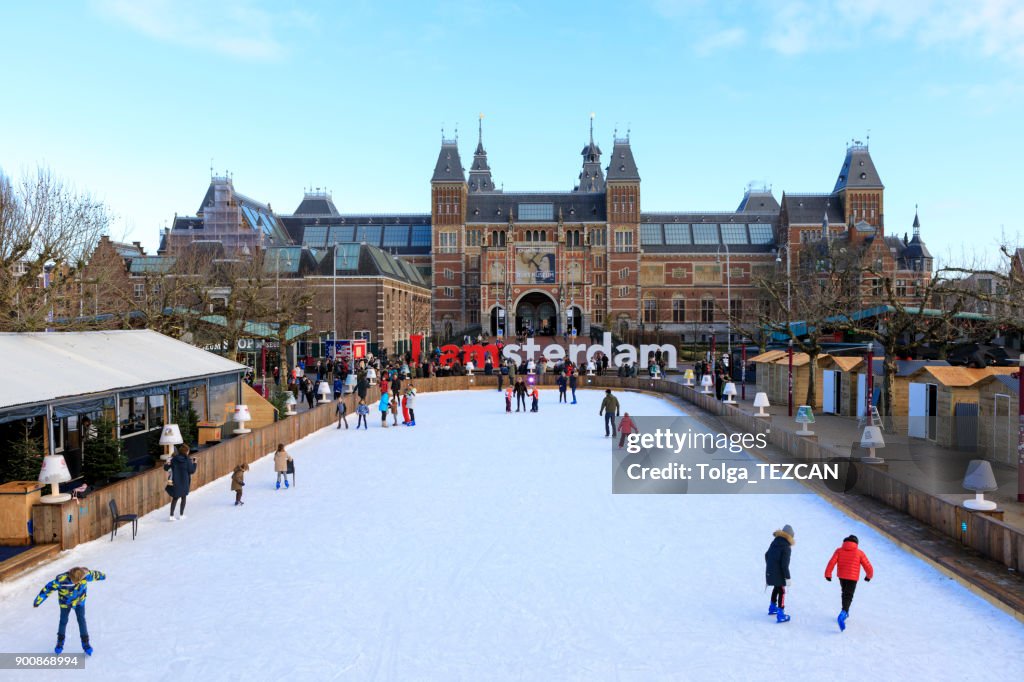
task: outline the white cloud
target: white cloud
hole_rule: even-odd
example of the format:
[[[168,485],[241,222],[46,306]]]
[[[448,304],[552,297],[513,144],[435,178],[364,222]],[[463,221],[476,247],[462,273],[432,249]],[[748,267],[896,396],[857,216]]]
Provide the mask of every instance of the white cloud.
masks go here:
[[[248,0],[96,0],[93,4],[100,13],[157,40],[194,49],[207,50],[244,60],[271,61],[281,59],[288,51],[275,34],[275,26],[296,26],[310,28],[314,22],[308,14],[275,14],[260,7]]]
[[[923,47],[954,46],[988,57],[1000,58],[1013,62],[1024,63],[1024,4],[1016,0],[901,0],[860,0],[855,3],[837,0],[826,3],[812,3],[805,0],[785,0],[764,5],[764,10],[770,17],[767,46],[780,53],[790,55],[847,47],[868,38],[878,38],[890,41],[907,40]]]
[[[746,32],[743,28],[735,27],[715,32],[697,41],[694,48],[698,55],[706,56],[716,52],[734,47],[742,44],[746,37]]]

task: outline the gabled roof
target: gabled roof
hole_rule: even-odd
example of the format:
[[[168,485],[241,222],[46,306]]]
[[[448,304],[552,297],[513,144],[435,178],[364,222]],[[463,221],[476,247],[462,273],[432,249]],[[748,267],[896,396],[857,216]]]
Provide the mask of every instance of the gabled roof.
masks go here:
[[[151,330],[119,330],[113,331],[30,333],[0,333],[0,355],[8,361],[5,379],[0,385],[0,409],[157,384],[181,383],[206,376],[245,371],[245,366]],[[46,380],[40,380],[39,367],[46,367]]]
[[[762,190],[758,191],[749,189],[745,191],[740,203],[736,210],[737,213],[742,212],[777,213],[781,207],[770,190]]]
[[[847,148],[845,159],[832,193],[837,193],[845,189],[883,189],[884,187],[869,153],[868,146],[860,143],[854,143]]]
[[[866,361],[863,357],[843,356],[829,356],[832,362],[843,371],[847,372],[858,367]]]
[[[640,181],[638,169],[632,153],[628,138],[619,138],[614,140],[614,145],[607,169],[607,181]]]
[[[749,360],[750,362],[761,363],[771,363],[786,355],[788,351],[778,350],[770,350],[755,356]]]
[[[941,384],[948,387],[969,387],[992,376],[1003,375],[1010,375],[1018,370],[1014,367],[992,367],[976,369],[959,366],[924,366],[915,371],[909,378],[923,378],[929,377]]]
[[[506,192],[490,194],[475,193],[469,195],[467,203],[467,223],[508,223],[510,214],[516,222],[557,222],[561,213],[561,220],[566,223],[583,222],[606,222],[606,202],[604,193],[560,192]],[[519,204],[552,204],[552,220],[538,220],[520,217]]]
[[[303,200],[295,210],[293,215],[332,216],[337,216],[339,214],[330,194],[323,192],[307,192],[304,196]]]
[[[439,154],[431,180],[432,183],[445,182],[466,182],[456,140],[443,140]]]
[[[977,387],[989,386],[993,383],[998,383],[999,385],[996,390],[1000,392],[1004,391],[1013,396],[1017,396],[1019,389],[1019,378],[1010,374],[996,374],[984,378],[978,382]]]
[[[782,205],[787,214],[789,225],[810,225],[821,226],[827,214],[829,225],[842,225],[846,222],[838,198],[830,195],[818,194],[791,194],[783,193]]]

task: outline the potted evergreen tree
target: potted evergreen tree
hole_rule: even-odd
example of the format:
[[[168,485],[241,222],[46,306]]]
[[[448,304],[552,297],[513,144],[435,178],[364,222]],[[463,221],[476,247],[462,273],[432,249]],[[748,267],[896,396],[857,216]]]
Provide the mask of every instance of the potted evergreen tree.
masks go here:
[[[111,478],[124,471],[126,464],[126,459],[122,450],[122,444],[116,433],[115,424],[112,420],[105,418],[98,418],[94,424],[95,436],[85,440],[83,451],[83,474],[90,485],[97,486],[108,482]]]

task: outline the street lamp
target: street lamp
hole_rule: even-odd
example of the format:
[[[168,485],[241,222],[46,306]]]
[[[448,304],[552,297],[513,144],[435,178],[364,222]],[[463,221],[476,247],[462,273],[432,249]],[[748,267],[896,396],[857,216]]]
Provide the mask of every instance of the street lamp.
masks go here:
[[[727,243],[721,242],[718,248],[717,262],[721,264],[720,251],[724,245],[726,253],[726,272],[727,294],[727,349],[729,360],[728,373],[730,378],[732,378],[731,332],[732,299],[731,298],[731,272],[730,251]]]
[[[1024,352],[1019,356],[1018,373],[1018,455],[1019,459],[1018,464],[1018,487],[1017,502],[1024,502]]]
[[[793,417],[793,340],[791,337],[788,342],[788,416]]]
[[[787,325],[791,315],[792,302],[791,299],[791,264],[790,247],[788,243],[777,248],[780,250],[784,249],[786,252],[786,273],[787,277],[786,281],[787,297]],[[777,250],[776,255],[776,263],[781,263],[781,254]]]

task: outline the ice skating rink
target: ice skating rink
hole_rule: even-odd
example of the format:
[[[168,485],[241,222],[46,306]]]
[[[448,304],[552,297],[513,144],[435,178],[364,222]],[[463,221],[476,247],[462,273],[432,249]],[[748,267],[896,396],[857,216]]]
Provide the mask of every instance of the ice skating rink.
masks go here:
[[[368,431],[326,429],[293,446],[298,486],[275,491],[271,457],[259,460],[248,474],[244,507],[235,508],[227,477],[189,495],[186,521],[167,523],[167,506],[142,519],[136,542],[128,532],[81,546],[14,582],[0,586],[0,652],[51,652],[57,627],[56,594],[35,610],[31,602],[41,586],[59,572],[78,564],[106,572],[108,580],[90,585],[87,612],[94,654],[82,672],[3,673],[10,679],[182,680],[819,680],[852,677],[868,680],[1024,679],[1024,626],[813,495],[611,495],[610,446],[597,411],[603,392],[579,391],[579,405],[558,405],[554,391],[542,391],[539,414],[505,414],[503,397],[496,390],[424,395],[416,403],[418,426],[381,429],[374,409]],[[833,549],[852,532],[875,566],[876,578],[858,587],[846,633],[838,632],[839,586],[822,578]],[[788,523],[796,529],[787,625],[768,617],[763,556],[775,530]],[[620,392],[623,409],[635,415],[680,415],[674,405],[651,396]],[[76,625],[71,618],[66,653],[81,652]]]

